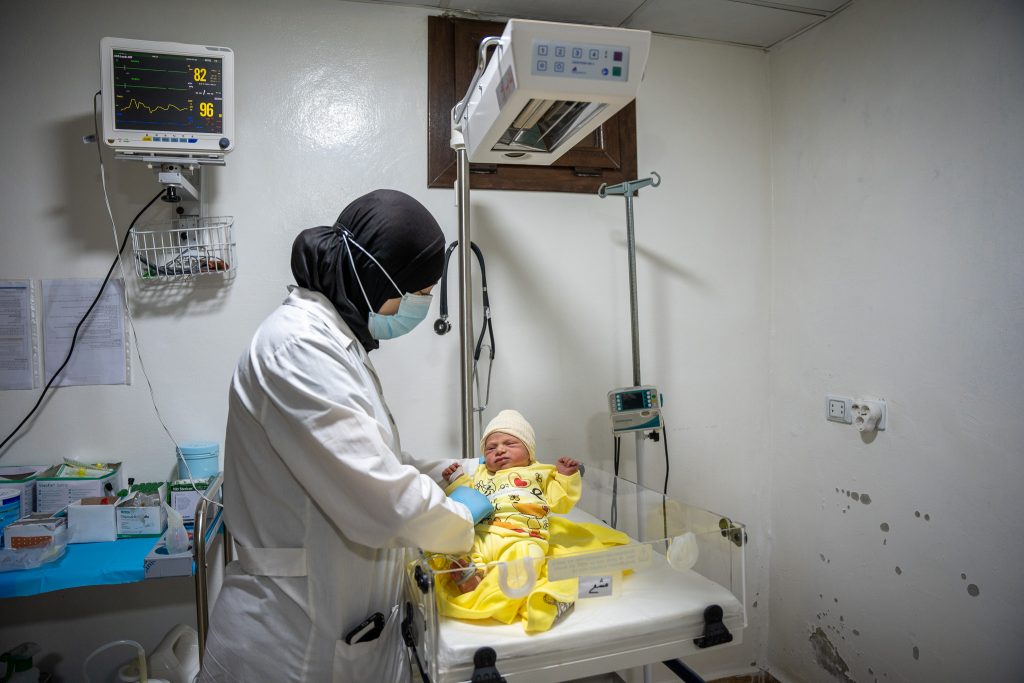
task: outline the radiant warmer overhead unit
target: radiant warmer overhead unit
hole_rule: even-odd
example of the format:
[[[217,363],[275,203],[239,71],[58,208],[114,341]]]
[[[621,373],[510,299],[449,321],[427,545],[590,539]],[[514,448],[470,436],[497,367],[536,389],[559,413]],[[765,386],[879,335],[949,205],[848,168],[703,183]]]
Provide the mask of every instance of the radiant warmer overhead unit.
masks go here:
[[[627,29],[511,19],[507,24],[482,75],[469,94],[464,110],[456,109],[453,123],[462,129],[470,162],[543,165],[551,164],[602,123],[635,98],[644,73],[650,45],[651,32]]]

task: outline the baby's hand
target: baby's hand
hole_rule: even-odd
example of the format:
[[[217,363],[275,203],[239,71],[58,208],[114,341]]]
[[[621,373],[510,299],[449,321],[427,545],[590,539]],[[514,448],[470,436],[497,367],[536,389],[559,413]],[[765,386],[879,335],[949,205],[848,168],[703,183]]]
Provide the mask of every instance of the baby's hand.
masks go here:
[[[451,483],[451,477],[453,474],[461,469],[460,463],[456,462],[446,468],[442,473],[442,475],[445,481]]]
[[[580,463],[572,458],[563,457],[556,460],[556,470],[561,474],[567,476],[574,474],[579,470]]]

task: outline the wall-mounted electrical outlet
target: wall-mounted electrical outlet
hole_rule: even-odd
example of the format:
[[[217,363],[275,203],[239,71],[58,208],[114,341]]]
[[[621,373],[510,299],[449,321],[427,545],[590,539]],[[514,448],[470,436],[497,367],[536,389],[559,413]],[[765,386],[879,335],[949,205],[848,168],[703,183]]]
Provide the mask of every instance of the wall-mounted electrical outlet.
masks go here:
[[[852,405],[853,422],[857,429],[862,432],[881,431],[886,429],[887,423],[887,408],[885,400],[880,398],[857,398]]]
[[[847,424],[852,424],[853,420],[852,401],[851,397],[835,395],[826,395],[825,406],[825,415],[827,420]]]

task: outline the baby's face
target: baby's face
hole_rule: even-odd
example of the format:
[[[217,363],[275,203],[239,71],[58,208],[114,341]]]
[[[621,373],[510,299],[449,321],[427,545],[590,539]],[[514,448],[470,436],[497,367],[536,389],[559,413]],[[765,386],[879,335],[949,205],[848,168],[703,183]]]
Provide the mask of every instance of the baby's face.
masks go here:
[[[505,469],[529,465],[530,459],[526,446],[517,438],[509,434],[501,432],[494,432],[485,439],[484,450],[485,465],[490,473]]]

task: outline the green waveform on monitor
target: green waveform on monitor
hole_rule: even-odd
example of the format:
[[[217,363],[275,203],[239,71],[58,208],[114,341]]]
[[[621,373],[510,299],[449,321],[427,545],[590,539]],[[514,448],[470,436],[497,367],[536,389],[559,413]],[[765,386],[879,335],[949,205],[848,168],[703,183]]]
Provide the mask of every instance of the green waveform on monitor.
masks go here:
[[[151,107],[142,102],[132,98],[126,106],[119,110],[123,112],[134,108],[140,110],[144,109],[150,113],[154,113],[160,111],[169,111],[173,109],[180,112],[188,111],[188,107],[182,107],[172,104],[161,106]]]

